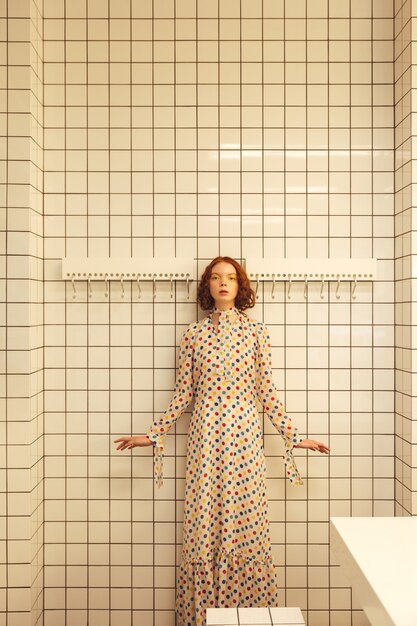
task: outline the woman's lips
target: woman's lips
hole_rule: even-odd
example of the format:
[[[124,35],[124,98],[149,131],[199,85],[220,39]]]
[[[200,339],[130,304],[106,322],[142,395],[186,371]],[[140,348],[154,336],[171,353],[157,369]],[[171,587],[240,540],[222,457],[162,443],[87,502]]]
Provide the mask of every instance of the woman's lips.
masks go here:
[[[220,294],[226,294],[229,292],[225,291],[220,291]]]

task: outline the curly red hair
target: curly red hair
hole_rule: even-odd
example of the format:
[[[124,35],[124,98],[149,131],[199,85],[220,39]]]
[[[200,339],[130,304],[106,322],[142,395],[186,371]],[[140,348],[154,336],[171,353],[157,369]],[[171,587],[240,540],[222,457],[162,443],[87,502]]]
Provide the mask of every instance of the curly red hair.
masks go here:
[[[205,269],[201,277],[197,293],[197,300],[203,310],[207,310],[213,307],[215,302],[210,293],[209,283],[213,267],[220,262],[226,262],[231,264],[235,267],[238,283],[238,292],[235,301],[235,307],[242,311],[248,308],[254,307],[256,299],[255,293],[250,286],[250,281],[244,268],[233,258],[226,256],[216,256]]]

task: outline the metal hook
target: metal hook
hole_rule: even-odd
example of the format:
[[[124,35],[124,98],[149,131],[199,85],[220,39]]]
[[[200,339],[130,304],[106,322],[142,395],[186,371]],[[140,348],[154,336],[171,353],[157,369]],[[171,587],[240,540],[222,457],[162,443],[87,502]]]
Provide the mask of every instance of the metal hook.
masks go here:
[[[139,275],[137,275],[137,279],[138,293],[138,299],[140,299],[141,298],[141,294],[140,281]]]
[[[155,300],[156,296],[156,278],[154,274],[153,279],[153,297]]]
[[[275,274],[271,275],[273,276],[273,283],[271,295],[271,298],[275,299],[274,288],[275,290]]]
[[[288,299],[291,299],[290,293],[292,284],[292,280],[291,276],[293,275],[289,274],[289,287],[287,297],[288,295]]]
[[[105,284],[106,288],[105,297],[108,297],[109,295],[108,279],[108,275],[106,272],[105,277]]]
[[[173,297],[173,275],[171,272],[170,277],[170,286],[171,300]]]
[[[357,285],[357,277],[355,273],[354,275],[354,284],[351,295],[352,299],[356,299],[356,295],[354,295]]]
[[[322,280],[320,294],[320,298],[323,299],[324,297],[323,293],[324,285],[324,276],[325,275],[321,274]]]
[[[187,299],[191,298],[190,297],[190,293],[189,280],[189,274],[187,274]]]
[[[307,299],[307,283],[308,281],[306,273],[304,276],[305,276],[304,294],[304,299]]]
[[[74,280],[75,282],[75,273],[72,274],[72,280],[71,278],[73,290],[73,297],[75,300],[76,296],[76,290]]]
[[[121,285],[122,293],[121,297],[124,298],[125,296],[124,289],[123,278],[124,274],[122,274],[121,277]]]
[[[91,279],[91,274],[89,274],[88,277],[88,289],[89,293],[88,297],[91,298],[92,296],[92,292]]]
[[[340,285],[340,275],[338,274],[337,276],[338,280],[338,284],[336,290],[336,298],[339,299],[340,299],[340,295],[338,293]]]

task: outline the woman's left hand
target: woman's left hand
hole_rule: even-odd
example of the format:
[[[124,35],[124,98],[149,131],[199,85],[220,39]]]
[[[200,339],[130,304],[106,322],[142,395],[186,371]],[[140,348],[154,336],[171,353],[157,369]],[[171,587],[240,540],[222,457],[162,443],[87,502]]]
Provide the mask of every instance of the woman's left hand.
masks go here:
[[[311,439],[303,439],[300,443],[294,446],[296,448],[304,448],[319,452],[328,454],[330,450],[330,449],[325,443]]]

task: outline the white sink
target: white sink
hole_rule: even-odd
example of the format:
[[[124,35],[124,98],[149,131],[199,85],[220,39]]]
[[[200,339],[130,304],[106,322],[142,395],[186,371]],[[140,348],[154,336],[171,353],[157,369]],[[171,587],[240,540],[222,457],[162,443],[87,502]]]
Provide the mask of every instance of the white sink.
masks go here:
[[[330,547],[345,576],[355,593],[371,624],[377,626],[417,626],[417,517],[330,517]]]

